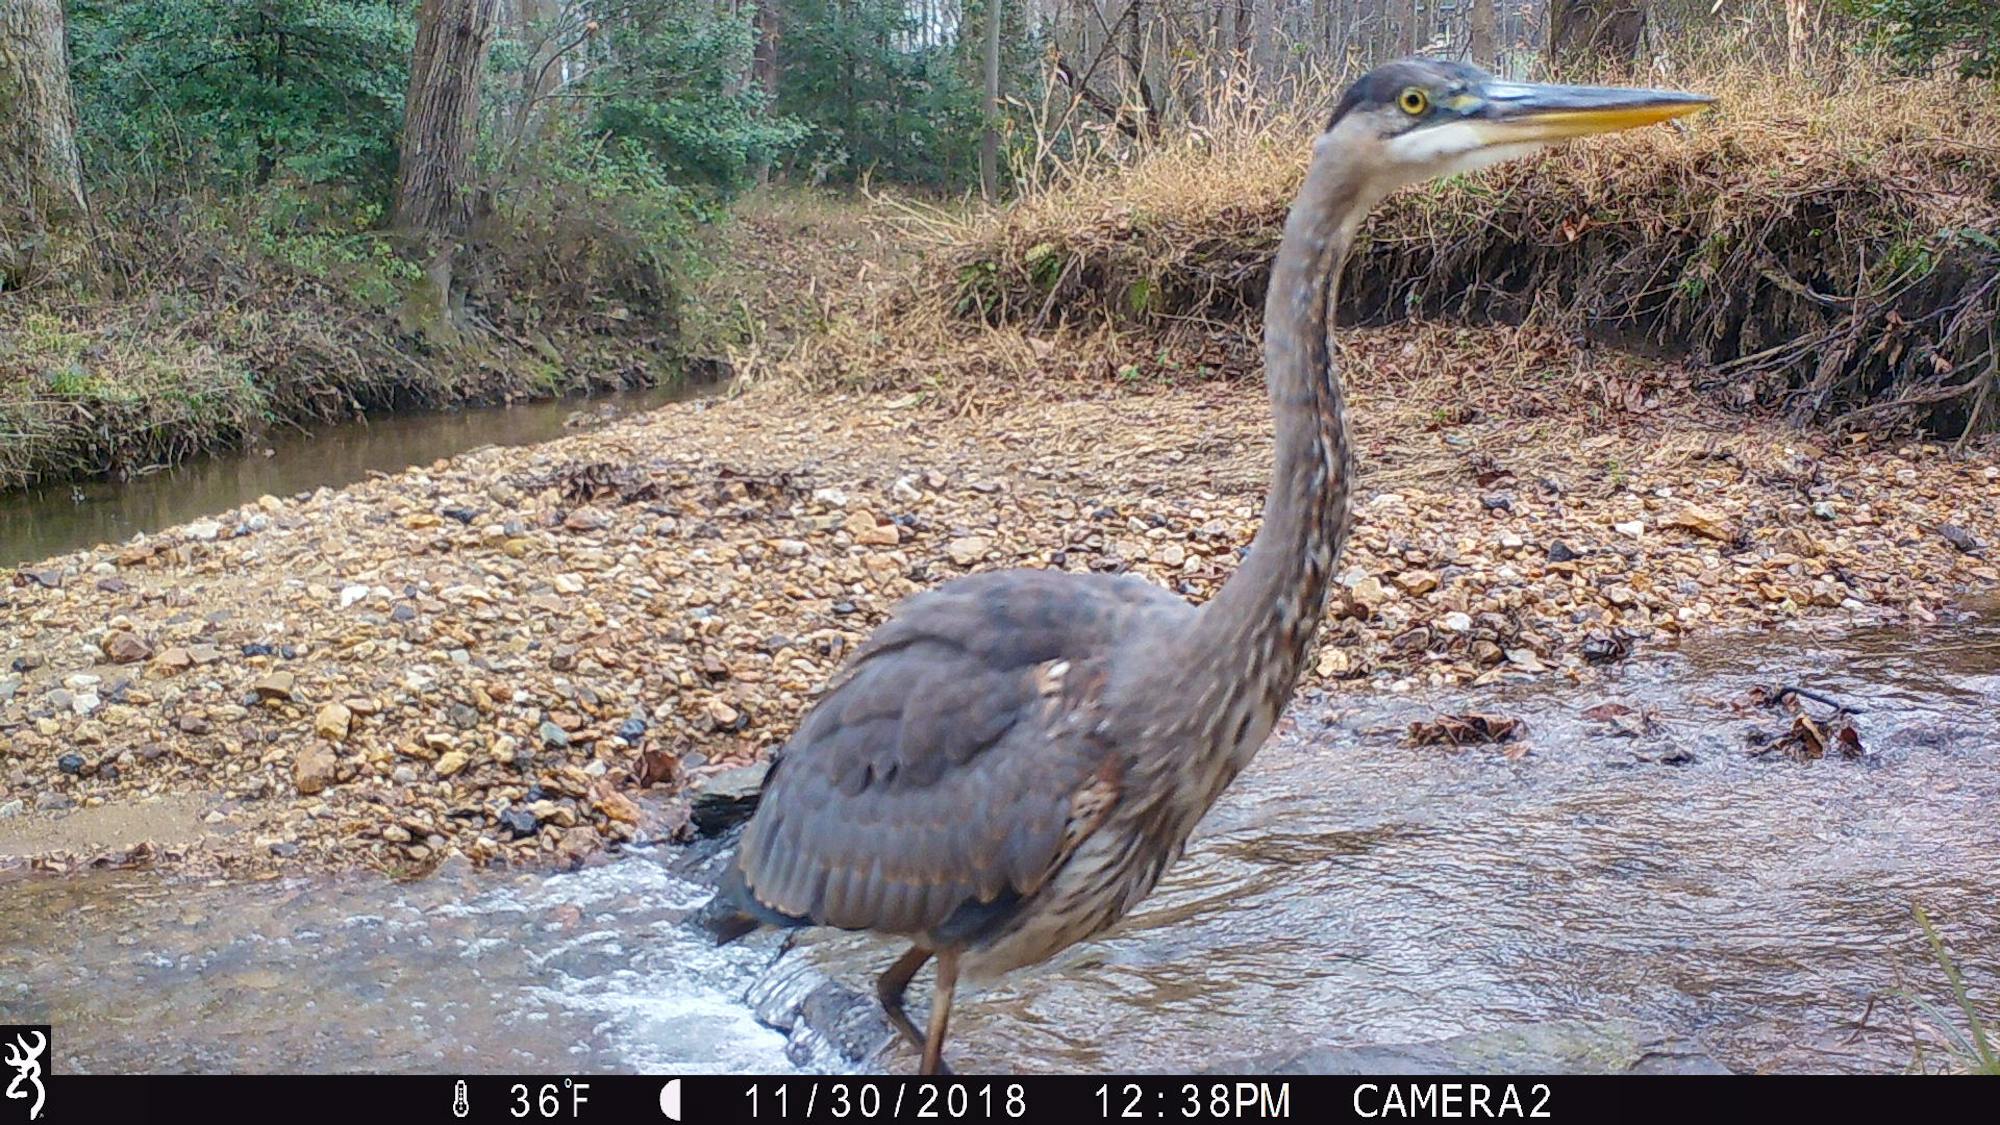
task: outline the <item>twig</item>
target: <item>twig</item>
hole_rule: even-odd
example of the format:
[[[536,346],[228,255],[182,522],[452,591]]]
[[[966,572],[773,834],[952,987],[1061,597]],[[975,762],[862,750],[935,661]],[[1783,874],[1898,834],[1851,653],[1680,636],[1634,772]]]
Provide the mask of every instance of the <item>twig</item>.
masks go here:
[[[1796,696],[1813,701],[1832,708],[1839,714],[1864,714],[1862,709],[1844,704],[1825,695],[1806,689],[1794,686],[1779,687],[1773,702],[1782,703],[1787,696]]]

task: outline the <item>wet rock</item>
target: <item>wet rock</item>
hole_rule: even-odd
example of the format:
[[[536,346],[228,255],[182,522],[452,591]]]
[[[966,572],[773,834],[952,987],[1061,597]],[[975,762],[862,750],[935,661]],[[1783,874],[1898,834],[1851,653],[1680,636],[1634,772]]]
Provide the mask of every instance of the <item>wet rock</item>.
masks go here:
[[[1565,1021],[1529,1025],[1415,1044],[1349,1047],[1318,1047],[1261,1056],[1212,1068],[1208,1073],[1260,1074],[1403,1075],[1483,1073],[1580,1074],[1729,1074],[1696,1039],[1620,1021]]]
[[[73,752],[61,755],[58,759],[58,767],[62,773],[73,776],[81,775],[87,760],[81,755]]]
[[[747,820],[755,811],[769,766],[766,761],[717,773],[700,783],[691,801],[691,816],[697,831],[704,835],[718,835]]]
[[[115,630],[106,634],[100,646],[107,659],[118,664],[136,663],[152,658],[153,646],[143,638],[127,630]]]
[[[61,588],[64,584],[65,579],[62,571],[54,568],[23,568],[19,573],[28,581],[45,588],[52,589]]]

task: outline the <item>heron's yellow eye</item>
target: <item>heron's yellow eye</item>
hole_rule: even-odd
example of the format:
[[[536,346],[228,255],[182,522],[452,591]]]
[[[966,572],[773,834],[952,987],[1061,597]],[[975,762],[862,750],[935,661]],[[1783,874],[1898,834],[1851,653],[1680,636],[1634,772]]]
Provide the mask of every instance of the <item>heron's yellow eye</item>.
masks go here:
[[[1423,89],[1416,87],[1405,88],[1398,98],[1398,104],[1403,111],[1412,116],[1421,115],[1430,108],[1430,98]]]

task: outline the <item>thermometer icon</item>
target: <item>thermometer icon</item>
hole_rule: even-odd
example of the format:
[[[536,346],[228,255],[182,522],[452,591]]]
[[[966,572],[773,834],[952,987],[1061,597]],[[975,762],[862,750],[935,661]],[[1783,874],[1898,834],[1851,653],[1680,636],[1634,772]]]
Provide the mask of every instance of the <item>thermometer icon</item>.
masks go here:
[[[469,1111],[467,1083],[461,1079],[455,1083],[452,1111],[455,1117],[463,1119],[468,1115]]]

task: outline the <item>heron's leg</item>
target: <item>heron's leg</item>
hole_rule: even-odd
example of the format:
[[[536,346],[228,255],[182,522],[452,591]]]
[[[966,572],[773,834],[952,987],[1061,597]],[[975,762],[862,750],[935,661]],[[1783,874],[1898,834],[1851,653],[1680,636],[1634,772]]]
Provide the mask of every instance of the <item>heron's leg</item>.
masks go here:
[[[894,1027],[913,1048],[921,1050],[925,1041],[906,1013],[904,1005],[905,992],[913,977],[932,956],[931,950],[915,945],[878,977],[876,991],[886,1016]]]
[[[936,952],[937,964],[936,979],[929,1022],[929,1033],[924,1047],[919,1073],[923,1075],[950,1074],[949,1069],[942,1062],[942,1048],[947,1028],[950,1010],[958,974],[958,952],[956,948],[947,947]]]

